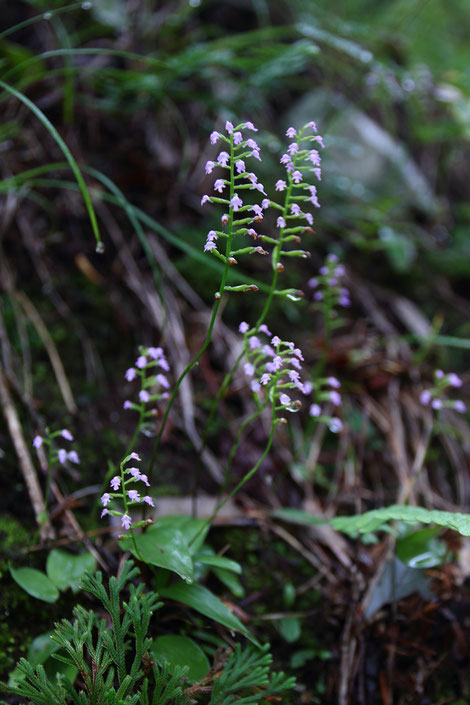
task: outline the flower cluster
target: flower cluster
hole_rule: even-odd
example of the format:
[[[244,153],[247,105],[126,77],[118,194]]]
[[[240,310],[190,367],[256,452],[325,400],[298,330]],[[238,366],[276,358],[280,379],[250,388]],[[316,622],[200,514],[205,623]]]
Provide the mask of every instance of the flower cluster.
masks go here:
[[[434,387],[421,391],[420,402],[425,406],[431,406],[432,409],[437,410],[444,408],[450,408],[460,413],[466,413],[466,404],[461,400],[449,400],[444,397],[444,392],[450,388],[460,388],[462,385],[462,380],[457,374],[453,373],[446,374],[441,370],[434,371]]]
[[[129,368],[125,374],[126,381],[130,382],[138,378],[140,381],[141,388],[138,395],[138,402],[133,402],[127,399],[124,403],[124,409],[132,409],[138,411],[141,416],[141,427],[144,428],[150,424],[144,420],[155,416],[157,412],[155,408],[147,410],[146,405],[150,404],[169,397],[168,389],[170,388],[170,384],[165,373],[170,371],[170,367],[168,362],[161,347],[145,347],[139,346],[139,356],[136,361],[134,367]]]
[[[342,280],[345,274],[345,269],[344,265],[338,263],[338,257],[334,254],[329,254],[326,259],[324,264],[320,269],[318,275],[309,280],[308,285],[315,290],[313,297],[321,309],[327,309],[332,312],[337,305],[348,308],[351,304],[349,290],[342,286]]]
[[[254,171],[249,171],[245,160],[252,158],[261,161],[259,146],[254,139],[244,137],[242,130],[258,131],[251,121],[235,126],[228,120],[225,125],[225,133],[215,131],[211,133],[210,140],[212,144],[220,143],[229,151],[221,150],[216,161],[208,161],[205,168],[206,174],[211,174],[216,168],[224,170],[224,178],[217,178],[214,183],[214,189],[220,196],[203,195],[201,202],[201,206],[208,202],[223,204],[227,211],[221,218],[221,226],[228,230],[209,230],[203,251],[210,252],[229,265],[237,264],[236,255],[257,253],[264,255],[269,253],[260,246],[250,246],[232,250],[232,238],[238,235],[247,235],[255,240],[259,237],[252,225],[263,220],[263,205],[258,203],[250,204],[245,202],[243,192],[247,190],[266,195],[265,189]],[[219,238],[228,241],[224,255],[216,247]],[[240,286],[238,287],[227,287],[228,290],[242,291],[254,287]]]
[[[335,377],[331,376],[326,378],[322,378],[316,381],[314,385],[315,397],[316,401],[310,405],[309,415],[319,421],[326,423],[332,432],[337,433],[341,431],[343,427],[342,421],[337,417],[327,415],[320,405],[323,402],[330,402],[334,407],[339,408],[342,402],[339,390],[341,386],[339,380]]]
[[[59,438],[64,439],[69,442],[73,442],[73,437],[70,431],[66,429],[59,430],[51,433],[47,427],[45,430],[45,436],[36,435],[33,441],[33,446],[37,449],[41,448],[43,445],[47,447],[49,452],[49,466],[58,461],[60,464],[64,464],[67,460],[78,465],[80,462],[79,456],[75,450],[68,451],[64,448],[60,448],[56,449],[54,443],[54,439]]]
[[[304,358],[300,349],[295,347],[293,342],[283,341],[277,336],[273,336],[266,325],[260,325],[256,335],[252,332],[246,322],[242,322],[239,327],[239,331],[245,335],[245,352],[246,362],[244,366],[244,371],[247,377],[251,378],[250,387],[258,399],[264,388],[265,398],[270,400],[274,407],[275,411],[283,411],[296,412],[303,406],[299,400],[293,400],[286,391],[296,389],[306,395],[311,392],[312,386],[310,382],[302,382],[300,374]],[[270,339],[270,343],[264,343],[257,334],[261,334]],[[286,423],[285,418],[280,418],[277,422]]]
[[[113,492],[106,492],[101,496],[100,500],[104,508],[101,513],[101,517],[109,514],[120,517],[121,521],[121,526],[126,530],[133,528],[137,528],[152,523],[148,520],[141,521],[136,524],[132,524],[132,519],[129,513],[129,508],[140,503],[145,503],[152,507],[156,506],[150,495],[141,496],[138,489],[133,486],[138,482],[143,482],[145,486],[150,487],[147,475],[141,473],[139,469],[135,467],[124,467],[130,460],[141,461],[141,459],[137,453],[133,452],[120,463],[120,474],[113,477],[110,482]],[[108,505],[114,500],[121,500],[123,505],[123,511],[118,509],[108,508]]]
[[[226,178],[216,178],[213,188],[221,195],[227,190],[226,197],[203,195],[201,205],[207,202],[223,204],[228,212],[222,215],[221,224],[226,230],[209,230],[204,247],[204,252],[210,252],[229,265],[237,265],[237,255],[257,253],[267,255],[266,245],[272,245],[272,265],[276,276],[285,269],[281,257],[310,257],[310,253],[300,249],[284,249],[289,242],[301,243],[301,233],[312,232],[313,216],[311,212],[302,210],[306,204],[320,207],[315,186],[307,181],[311,173],[321,180],[321,157],[314,145],[324,146],[321,135],[309,134],[308,130],[318,131],[314,122],[310,122],[298,131],[291,126],[287,131],[287,136],[293,140],[280,160],[287,172],[285,178],[276,180],[275,192],[284,192],[284,202],[280,203],[267,197],[264,186],[253,171],[248,170],[246,160],[251,157],[261,160],[259,147],[252,138],[245,139],[241,130],[257,130],[251,122],[242,123],[235,127],[228,121],[225,126],[226,134],[214,131],[210,138],[213,145],[221,141],[228,151],[221,150],[216,161],[207,161],[206,173],[210,175],[215,168],[224,169]],[[261,223],[268,207],[277,211],[276,227],[280,232],[275,236],[258,234],[254,227],[255,223]],[[237,249],[232,249],[232,239],[239,235],[247,235],[255,241],[261,241],[263,245],[251,245]],[[260,203],[248,204],[241,197],[246,190],[257,192],[265,196]],[[256,285],[223,286],[225,291],[238,291],[257,290]],[[275,291],[276,295],[283,295],[298,300],[300,292],[290,290]],[[226,240],[225,255],[217,249],[218,238]]]

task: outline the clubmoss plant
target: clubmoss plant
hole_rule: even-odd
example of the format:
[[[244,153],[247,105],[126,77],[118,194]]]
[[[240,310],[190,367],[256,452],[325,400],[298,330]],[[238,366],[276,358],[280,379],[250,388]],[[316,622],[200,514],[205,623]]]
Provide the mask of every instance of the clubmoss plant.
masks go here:
[[[86,574],[82,586],[98,600],[106,611],[107,617],[99,619],[95,611],[76,606],[74,610],[75,621],[64,620],[56,624],[51,639],[60,646],[60,652],[53,655],[56,659],[78,670],[79,677],[75,684],[65,675],[57,673],[55,679],[50,679],[41,664],[34,669],[26,659],[21,658],[18,667],[22,679],[9,687],[3,684],[3,689],[24,698],[34,705],[142,705],[189,705],[194,702],[210,705],[255,705],[274,700],[282,703],[282,695],[294,687],[294,680],[281,673],[269,674],[271,658],[266,648],[259,649],[249,648],[242,650],[238,644],[230,655],[224,655],[208,675],[199,682],[189,684],[185,677],[186,667],[172,667],[165,662],[157,663],[152,654],[153,639],[150,633],[150,622],[154,614],[162,605],[155,592],[145,592],[144,583],[133,584],[139,572],[131,561],[126,561],[119,577],[110,579],[108,590],[104,587],[101,572],[93,576]],[[122,597],[125,591],[128,595],[126,602]]]

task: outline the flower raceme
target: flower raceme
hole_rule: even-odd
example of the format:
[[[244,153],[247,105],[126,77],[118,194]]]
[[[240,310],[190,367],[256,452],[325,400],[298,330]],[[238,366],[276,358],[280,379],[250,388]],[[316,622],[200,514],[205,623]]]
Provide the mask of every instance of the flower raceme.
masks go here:
[[[147,495],[141,496],[141,490],[135,487],[136,483],[143,483],[146,487],[150,486],[147,475],[140,472],[139,468],[135,467],[124,467],[132,460],[140,462],[142,460],[137,453],[133,452],[124,458],[120,465],[120,474],[113,477],[110,481],[112,492],[106,492],[101,496],[100,501],[104,508],[101,513],[101,517],[108,515],[120,517],[121,525],[126,531],[132,528],[137,528],[152,523],[151,520],[143,520],[133,525],[130,514],[130,507],[144,503],[152,507],[156,506],[151,496]],[[121,508],[111,506],[108,510],[108,504],[114,505],[120,500]]]
[[[33,440],[33,447],[37,450],[44,446],[48,448],[49,456],[49,465],[51,465],[58,461],[60,464],[64,464],[67,460],[75,464],[80,464],[79,456],[75,450],[68,451],[64,448],[55,448],[55,440],[63,439],[69,442],[74,440],[70,431],[66,429],[63,429],[51,432],[46,427],[44,436],[36,435]]]
[[[315,393],[315,402],[311,404],[309,413],[319,421],[327,424],[332,432],[339,432],[343,428],[340,418],[329,416],[319,404],[327,401],[336,408],[341,407],[340,383],[335,377],[319,378],[313,383],[309,381],[302,381],[301,376],[303,357],[302,351],[291,341],[284,341],[271,333],[264,323],[255,331],[244,321],[239,324],[239,332],[244,335],[244,348],[245,356],[244,373],[250,380],[250,387],[259,406],[264,406],[263,399],[271,401],[276,412],[288,411],[295,412],[301,410],[302,404],[299,400],[293,400],[290,395],[296,390],[307,396]],[[278,417],[275,423],[286,423],[286,418]],[[262,341],[261,334],[269,339],[269,343]]]
[[[157,413],[155,408],[148,410],[145,405],[169,398],[168,391],[170,384],[165,373],[170,372],[170,367],[161,347],[145,347],[139,346],[139,355],[134,365],[125,372],[125,378],[129,383],[139,378],[141,388],[138,394],[138,401],[125,400],[123,408],[139,411],[140,419],[139,425],[142,430],[151,425],[150,421]]]
[[[201,205],[209,202],[223,205],[226,210],[221,219],[222,229],[208,231],[204,249],[230,266],[238,264],[237,256],[245,254],[269,254],[264,246],[272,246],[272,265],[274,271],[279,272],[284,270],[281,257],[310,257],[308,251],[290,248],[290,243],[300,244],[303,232],[312,232],[313,216],[311,212],[303,210],[305,205],[319,207],[316,186],[308,182],[312,173],[317,179],[321,179],[321,157],[315,146],[324,147],[322,138],[318,135],[315,123],[308,123],[298,131],[291,126],[287,131],[287,136],[293,140],[280,160],[286,170],[285,178],[276,180],[275,191],[284,197],[282,203],[267,197],[265,188],[254,171],[250,171],[246,161],[252,158],[261,161],[260,149],[255,140],[242,134],[247,130],[258,131],[250,121],[235,126],[227,121],[224,132],[212,131],[210,138],[212,144],[221,144],[222,148],[215,161],[207,161],[205,171],[211,175],[214,169],[223,170],[223,177],[215,178],[214,189],[220,196],[203,195]],[[272,208],[276,213],[276,233],[261,234],[254,228],[264,221],[265,212]],[[236,249],[233,245],[234,236],[248,236],[262,245],[250,245]],[[257,290],[255,285],[226,286],[225,291],[238,291]],[[265,196],[260,203],[248,203],[247,198],[251,193]],[[298,291],[286,290],[274,293],[298,299]],[[224,254],[219,250],[218,241],[226,243]]]
[[[348,307],[351,305],[349,291],[342,284],[342,279],[345,274],[345,269],[344,265],[338,262],[338,257],[334,254],[329,254],[326,259],[324,264],[320,269],[317,275],[309,280],[308,284],[314,291],[313,297],[318,308],[331,312],[332,316],[335,313],[333,309],[337,306]]]
[[[467,409],[465,403],[461,400],[451,400],[446,398],[444,394],[452,388],[460,388],[462,385],[462,380],[457,374],[453,373],[446,374],[441,370],[434,371],[434,386],[429,389],[423,390],[420,395],[420,401],[423,406],[429,406],[434,410],[438,411],[444,408],[449,408],[461,413],[465,413]]]

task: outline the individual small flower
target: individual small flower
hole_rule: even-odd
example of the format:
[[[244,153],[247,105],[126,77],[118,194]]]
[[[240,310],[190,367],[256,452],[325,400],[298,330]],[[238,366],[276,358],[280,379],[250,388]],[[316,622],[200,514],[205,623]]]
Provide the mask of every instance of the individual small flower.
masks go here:
[[[225,130],[230,134],[232,133],[234,128],[233,124],[229,121],[226,121],[225,126]]]
[[[140,500],[140,496],[137,490],[129,490],[127,493],[128,496],[131,501],[139,502]]]
[[[309,415],[313,417],[317,417],[321,415],[321,408],[318,404],[314,403],[310,406],[309,413]]]
[[[155,506],[153,499],[149,496],[144,496],[142,499],[142,501],[146,503],[152,507],[156,507]]]
[[[253,131],[257,132],[258,130],[251,121],[249,121],[245,123],[245,128]]]
[[[210,175],[215,167],[215,162],[211,161],[207,161],[207,162],[205,166],[205,173]]]
[[[150,394],[145,390],[141,390],[139,393],[139,399],[142,403],[146,403],[150,401]]]
[[[121,518],[121,523],[122,527],[126,530],[129,530],[131,523],[132,522],[131,517],[126,514],[124,514]]]
[[[222,193],[225,188],[226,185],[223,179],[217,179],[214,183],[214,190],[219,191],[217,192]]]
[[[291,156],[295,155],[298,151],[299,149],[297,143],[294,142],[294,143],[289,144],[288,148],[287,150],[290,156]]]
[[[244,371],[247,376],[251,377],[254,375],[255,369],[252,363],[245,363],[244,367]]]
[[[211,144],[216,144],[219,139],[220,139],[220,135],[217,131],[213,131],[210,135],[210,140]]]
[[[134,368],[130,368],[126,371],[125,376],[126,380],[130,382],[131,381],[132,381],[136,378],[137,374],[136,370]]]
[[[320,208],[321,207],[317,196],[317,191],[316,187],[313,185],[308,187],[308,190],[310,190],[311,197],[309,199],[316,208]]]
[[[121,479],[119,476],[115,476],[110,480],[110,484],[114,492],[118,492],[117,491],[119,488],[121,483]]]
[[[265,373],[261,376],[260,383],[260,384],[264,386],[268,384],[271,379],[271,375],[267,374],[269,373]]]
[[[132,409],[133,407],[133,405],[131,401],[129,400],[125,400],[123,406],[123,407],[125,410]]]
[[[276,371],[280,369],[282,366],[283,362],[282,357],[278,356],[277,356],[273,358],[272,364],[273,366]]]
[[[438,379],[443,379],[444,375],[445,377],[443,370],[442,370],[439,369],[435,371],[434,374],[437,380]]]
[[[441,409],[443,405],[442,401],[439,399],[433,399],[431,403],[432,408],[436,410]]]
[[[73,437],[71,433],[67,429],[63,429],[61,432],[61,436],[65,439],[69,441],[73,441]]]
[[[261,205],[261,207],[265,210],[269,208],[271,203],[272,202],[268,199],[263,199]]]
[[[100,517],[103,518],[103,516],[107,515],[108,513],[109,515],[109,510],[106,508],[104,508],[101,513]]]
[[[260,383],[256,380],[252,380],[250,384],[250,386],[251,390],[255,393],[257,393],[259,392],[261,388]]]
[[[292,382],[296,382],[299,378],[299,371],[295,370],[288,370],[288,374],[289,378]]]
[[[138,478],[141,481],[148,487],[150,487],[150,482],[149,484],[148,478],[146,474],[140,474]]]
[[[343,429],[343,425],[340,419],[335,417],[334,417],[330,419],[329,427],[330,431],[334,433],[338,433]]]
[[[218,155],[217,159],[218,163],[223,167],[226,167],[230,157],[228,153],[224,151],[223,151]]]
[[[323,140],[321,136],[318,135],[313,138],[314,140],[315,141],[319,143],[322,148],[326,148],[325,147]]]
[[[38,449],[42,446],[43,442],[43,438],[41,436],[37,435],[36,435],[33,440],[33,446],[37,449]]]
[[[263,353],[266,355],[270,357],[275,357],[275,352],[272,347],[268,344],[267,344],[263,346]]]
[[[292,162],[290,156],[286,153],[282,155],[280,159],[280,163],[284,165],[291,164]]]
[[[235,166],[237,173],[240,174],[246,172],[246,166],[244,161],[242,160],[237,160]]]
[[[227,214],[223,214],[221,217],[221,222],[223,226],[227,225],[229,221],[229,218]]]
[[[281,216],[280,215],[277,219],[276,223],[278,228],[284,228],[286,227],[286,223],[285,219]]]
[[[257,349],[257,348],[261,347],[261,342],[258,337],[254,336],[251,336],[249,340],[249,346],[251,350]]]
[[[243,139],[242,133],[239,131],[238,131],[233,134],[233,141],[234,145],[240,145]]]
[[[295,184],[301,183],[299,182],[302,181],[302,173],[299,171],[297,170],[293,172],[292,177],[293,180]]]
[[[103,505],[104,506],[105,506],[111,501],[111,497],[109,493],[105,493],[101,496],[100,500]]]
[[[461,413],[465,413],[466,411],[466,406],[464,402],[460,400],[457,400],[453,402],[453,407],[457,412]]]
[[[431,400],[431,394],[429,390],[424,390],[420,395],[420,400],[421,404],[425,406],[429,404]]]
[[[271,340],[272,345],[277,347],[281,342],[281,341],[279,337],[275,335]]]
[[[329,398],[333,405],[336,406],[340,406],[341,404],[341,396],[338,392],[334,391],[330,391],[329,394]]]
[[[216,231],[212,230],[210,230],[207,235],[207,240],[210,241],[217,240],[218,238]]]
[[[67,459],[71,462],[75,464],[80,464],[80,460],[78,455],[76,451],[72,450],[73,451],[69,451],[67,455]]]
[[[317,127],[315,122],[312,121],[307,124],[307,127],[309,127],[315,131],[313,132],[318,132]]]
[[[454,373],[449,373],[448,376],[448,384],[453,387],[461,387],[462,385],[462,381],[460,377],[456,374]]]
[[[290,398],[287,394],[284,393],[280,395],[279,400],[281,404],[281,405],[285,406],[290,404],[291,403],[291,399]]]
[[[309,381],[308,381],[303,384],[303,386],[302,391],[304,395],[310,395],[313,390],[313,386],[311,382]]]
[[[136,479],[139,479],[140,477],[140,471],[139,469],[135,467],[131,467],[126,470],[130,475]]]
[[[241,206],[243,205],[243,201],[239,198],[237,194],[234,194],[234,195],[230,201],[230,205],[233,209],[234,211],[238,211]]]
[[[206,202],[210,202],[211,200],[211,198],[207,195],[203,195],[202,199],[201,200],[201,206],[203,206]]]
[[[286,136],[291,139],[295,137],[297,133],[294,127],[289,127],[286,132]]]
[[[275,190],[278,191],[284,191],[287,187],[286,181],[280,179],[280,180],[277,181],[275,185]]]
[[[259,327],[259,331],[266,334],[267,336],[271,337],[272,334],[271,333],[268,328],[266,324],[261,324]]]
[[[253,204],[255,205],[251,206],[251,210],[254,211],[255,215],[258,219],[262,219],[263,217],[263,209],[257,204]]]
[[[210,240],[206,240],[204,247],[204,252],[206,252],[216,249],[216,244],[214,241]]]
[[[146,357],[142,355],[143,356],[139,356],[135,364],[139,369],[143,369],[147,364],[147,359]]]
[[[295,216],[295,217],[299,217],[301,213],[301,212],[300,208],[298,204],[294,203],[291,207],[291,214]]]
[[[339,381],[336,377],[332,376],[329,376],[326,381],[329,386],[334,388],[337,389],[341,387],[341,385]]]
[[[61,464],[65,463],[65,462],[67,458],[67,451],[64,449],[59,449],[58,452],[58,459]]]
[[[132,452],[129,457],[129,459],[133,459],[139,461],[141,461],[141,459],[137,453],[136,452]]]
[[[249,329],[249,324],[243,321],[239,325],[239,332],[243,333],[242,334],[246,333]]]
[[[166,389],[170,389],[170,385],[166,377],[162,374],[158,374],[156,377],[156,382]]]
[[[311,150],[308,158],[314,165],[315,166],[320,166],[321,162],[321,158],[318,151],[316,150]]]

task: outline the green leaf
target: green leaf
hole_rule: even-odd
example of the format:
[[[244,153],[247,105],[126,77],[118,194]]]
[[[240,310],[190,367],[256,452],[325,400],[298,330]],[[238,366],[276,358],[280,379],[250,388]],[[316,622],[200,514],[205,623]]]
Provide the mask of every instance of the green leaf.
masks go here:
[[[178,667],[186,666],[190,668],[187,673],[188,682],[193,682],[201,679],[209,672],[210,668],[209,662],[205,654],[199,646],[189,637],[177,635],[167,635],[161,636],[154,640],[150,650],[158,664],[162,666],[164,662],[167,662],[172,673]]]
[[[232,592],[235,597],[240,598],[244,597],[245,591],[243,586],[237,576],[232,572],[228,570],[222,568],[218,568],[212,567],[212,571],[221,582]]]
[[[188,582],[193,582],[193,565],[191,555],[185,537],[181,531],[168,527],[161,527],[160,523],[149,528],[146,532],[135,537],[136,542],[140,555],[136,553],[131,537],[126,537],[119,542],[123,550],[128,550],[139,560],[143,559],[148,563],[172,571]]]
[[[378,530],[387,521],[401,521],[415,523],[433,523],[456,531],[464,536],[470,536],[470,515],[461,513],[455,513],[438,510],[430,510],[420,507],[396,505],[367,512],[363,514],[349,517],[337,517],[330,520],[330,525],[335,529],[353,536]]]
[[[211,554],[202,553],[198,553],[193,555],[193,560],[199,563],[224,569],[241,575],[242,569],[240,564],[236,562],[225,557]]]
[[[445,542],[437,538],[436,534],[440,531],[439,527],[433,527],[431,528],[424,528],[409,534],[398,539],[396,545],[396,555],[403,563],[413,568],[429,568],[437,566],[443,563],[448,552]]]
[[[60,590],[64,590],[70,587],[75,591],[79,590],[81,578],[86,571],[93,573],[95,568],[95,560],[91,553],[87,552],[79,554],[73,554],[64,550],[58,549],[53,549],[48,556],[46,566],[46,571],[49,578]]]
[[[301,631],[301,624],[299,618],[295,617],[286,617],[279,620],[278,627],[279,631],[284,639],[289,643],[293,643],[300,637]]]
[[[10,565],[10,573],[14,581],[30,595],[38,599],[51,603],[55,602],[59,597],[59,591],[53,583],[45,574],[38,570],[26,567],[15,569]]]
[[[209,530],[209,525],[205,519],[199,519],[184,515],[169,515],[157,520],[153,528],[162,528],[175,529],[181,532],[185,540],[192,555],[200,549],[206,537]]]
[[[254,643],[258,645],[256,640],[236,616],[231,613],[221,600],[206,588],[197,584],[193,584],[189,585],[182,582],[177,582],[170,586],[160,590],[159,593],[161,597],[181,602],[223,625],[230,630],[238,631],[244,634]]]

